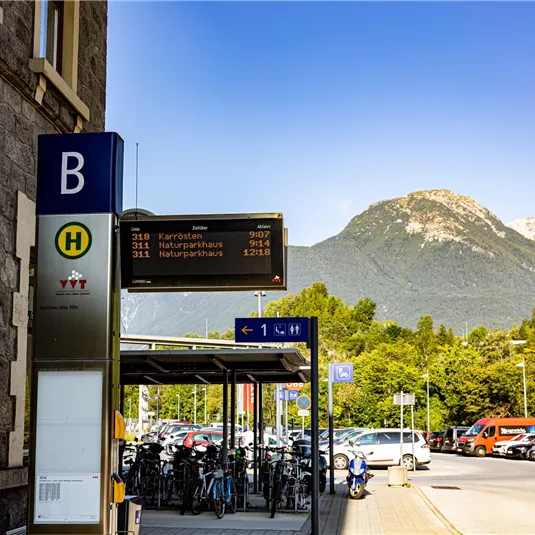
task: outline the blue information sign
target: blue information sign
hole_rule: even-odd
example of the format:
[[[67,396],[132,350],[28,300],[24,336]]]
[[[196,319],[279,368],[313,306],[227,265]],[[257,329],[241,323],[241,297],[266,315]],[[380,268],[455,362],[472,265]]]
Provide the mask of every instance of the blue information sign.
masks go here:
[[[238,342],[308,342],[308,318],[297,317],[295,318],[235,318],[235,341]]]
[[[296,401],[299,396],[299,392],[294,390],[275,390],[274,393],[274,399],[277,400],[277,398],[281,400]]]
[[[37,215],[101,213],[122,213],[123,141],[117,133],[100,133],[39,135],[38,143]]]
[[[333,382],[338,383],[348,383],[353,382],[353,363],[336,363],[332,365],[333,367]]]

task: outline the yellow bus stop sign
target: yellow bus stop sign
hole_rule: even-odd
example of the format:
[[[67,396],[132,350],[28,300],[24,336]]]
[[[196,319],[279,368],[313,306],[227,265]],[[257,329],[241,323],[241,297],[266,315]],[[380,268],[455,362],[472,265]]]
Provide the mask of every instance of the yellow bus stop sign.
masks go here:
[[[90,230],[84,225],[82,223],[72,222],[64,225],[57,231],[55,238],[55,245],[58,253],[65,258],[70,259],[78,259],[85,255],[90,249],[92,242],[92,238]]]

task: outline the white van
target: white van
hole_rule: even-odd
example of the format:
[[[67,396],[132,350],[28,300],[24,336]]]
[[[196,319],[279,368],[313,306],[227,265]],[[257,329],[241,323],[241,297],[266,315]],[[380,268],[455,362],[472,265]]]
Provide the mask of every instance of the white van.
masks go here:
[[[366,457],[366,461],[369,466],[392,466],[399,465],[401,452],[400,441],[400,429],[389,429],[384,428],[366,431],[352,439],[353,446],[356,450],[361,451]],[[416,461],[416,466],[431,463],[431,458],[429,446],[421,434],[415,430],[414,435],[414,457]],[[345,441],[334,447],[334,466],[338,469],[346,468],[350,460],[354,457],[351,444]],[[402,465],[410,469],[414,467],[412,433],[410,429],[403,429],[403,438]]]

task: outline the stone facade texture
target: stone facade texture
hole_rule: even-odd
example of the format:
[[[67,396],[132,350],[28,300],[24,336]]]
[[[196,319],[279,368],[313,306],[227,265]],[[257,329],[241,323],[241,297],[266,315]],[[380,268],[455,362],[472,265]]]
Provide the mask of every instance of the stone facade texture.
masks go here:
[[[19,291],[21,277],[28,277],[28,273],[20,273],[20,262],[16,255],[17,211],[18,191],[35,202],[37,177],[37,140],[40,133],[72,133],[77,123],[77,112],[49,81],[41,105],[35,99],[40,77],[29,69],[29,61],[33,57],[34,1],[11,1],[0,1],[0,534],[4,534],[7,530],[26,525],[27,470],[25,466],[9,467],[9,437],[14,425],[15,398],[12,394],[12,363],[17,360],[17,330],[13,323],[13,295]],[[107,11],[107,1],[81,1],[80,8],[78,71],[78,96],[90,108],[90,121],[84,123],[82,133],[104,131],[106,95]]]

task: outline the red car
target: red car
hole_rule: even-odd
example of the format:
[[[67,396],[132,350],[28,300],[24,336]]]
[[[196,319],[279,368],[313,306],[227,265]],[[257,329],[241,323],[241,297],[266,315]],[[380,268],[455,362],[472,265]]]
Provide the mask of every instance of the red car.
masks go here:
[[[197,445],[206,446],[212,443],[222,441],[223,437],[223,432],[214,428],[209,428],[192,431],[190,431],[183,441],[184,445],[188,447],[193,447],[194,443]]]

